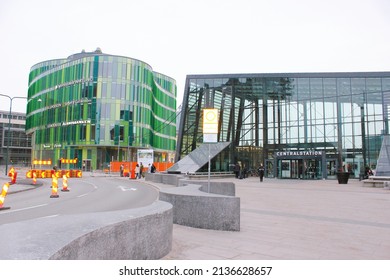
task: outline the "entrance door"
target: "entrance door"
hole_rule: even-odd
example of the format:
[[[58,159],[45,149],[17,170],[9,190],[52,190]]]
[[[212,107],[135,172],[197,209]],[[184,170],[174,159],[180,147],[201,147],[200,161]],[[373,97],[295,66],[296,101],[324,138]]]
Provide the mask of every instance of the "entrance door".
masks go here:
[[[83,160],[83,164],[82,169],[84,171],[91,171],[91,160],[89,159],[85,159],[87,160]]]
[[[305,174],[307,179],[320,179],[322,176],[322,170],[321,161],[316,159],[310,159],[305,161],[306,169],[306,170]]]
[[[291,178],[291,160],[281,160],[281,169],[280,167],[281,173],[281,178]]]
[[[280,172],[278,177],[280,178],[289,179],[297,179],[302,178],[302,160],[294,159],[290,160],[284,159],[286,160],[281,160],[279,161],[280,165],[279,168]]]
[[[296,179],[300,178],[300,172],[301,174],[300,170],[301,160],[293,159],[295,160],[291,160],[291,177],[289,178]]]
[[[327,178],[334,178],[336,177],[337,167],[337,163],[336,159],[329,159],[331,160],[327,160]]]
[[[266,160],[265,163],[265,177],[270,178],[271,178],[275,177],[274,170],[274,160]]]

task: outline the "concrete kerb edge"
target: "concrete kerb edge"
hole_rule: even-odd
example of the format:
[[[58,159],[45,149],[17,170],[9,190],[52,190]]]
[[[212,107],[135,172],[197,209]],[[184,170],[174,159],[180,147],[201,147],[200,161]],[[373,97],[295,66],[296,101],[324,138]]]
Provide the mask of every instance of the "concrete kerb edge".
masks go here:
[[[160,259],[169,253],[172,248],[173,220],[172,205],[161,201],[157,201],[153,204],[154,208],[149,206],[134,210],[144,212],[140,216],[132,217],[119,222],[104,226],[89,232],[75,239],[52,255],[49,259],[89,259],[93,260],[102,259],[106,260],[121,259],[144,260]]]
[[[157,201],[148,206],[139,208],[118,211],[59,216],[54,219],[36,219],[23,222],[0,225],[2,234],[8,235],[7,239],[0,240],[0,259],[74,259],[95,260],[100,259],[104,260],[115,259],[160,259],[169,253],[172,247],[173,216],[172,205],[162,201]]]

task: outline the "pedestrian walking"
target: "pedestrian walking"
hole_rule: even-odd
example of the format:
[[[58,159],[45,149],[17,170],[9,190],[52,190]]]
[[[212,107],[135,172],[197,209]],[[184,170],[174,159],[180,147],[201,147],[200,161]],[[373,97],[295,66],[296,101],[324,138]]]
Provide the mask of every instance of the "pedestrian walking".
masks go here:
[[[143,173],[142,175],[144,167],[142,163],[141,161],[139,173],[139,178],[141,179],[143,175]]]
[[[264,168],[262,164],[261,163],[258,169],[258,173],[260,178],[260,182],[263,182],[264,172]]]
[[[236,163],[233,170],[234,170],[235,176],[237,178],[239,178],[239,175],[240,167],[238,163]]]
[[[124,166],[122,163],[120,166],[120,177],[123,177],[124,167]]]
[[[140,174],[139,176],[140,170],[140,168],[138,163],[137,162],[135,169],[135,179],[139,178]]]

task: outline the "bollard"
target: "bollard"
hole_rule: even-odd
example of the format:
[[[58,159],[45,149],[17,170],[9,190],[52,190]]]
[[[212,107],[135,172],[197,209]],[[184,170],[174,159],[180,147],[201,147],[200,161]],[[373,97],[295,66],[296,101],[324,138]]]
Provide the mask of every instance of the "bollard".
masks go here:
[[[36,185],[37,179],[36,171],[33,171],[32,177],[33,181],[33,185]]]
[[[3,207],[4,201],[8,191],[9,187],[9,183],[4,183],[3,188],[2,186],[2,191],[0,195],[0,210],[3,210],[10,209],[10,207]]]
[[[15,167],[11,167],[11,169],[9,171],[8,175],[11,179],[11,182],[9,183],[14,184],[16,183],[17,173],[14,168]]]
[[[63,180],[62,179],[63,185],[63,187],[61,191],[66,192],[70,191],[69,190],[68,187],[68,183],[67,176],[64,174],[62,178]]]
[[[58,179],[55,173],[53,173],[52,176],[52,192],[50,198],[57,198],[59,197],[58,192]]]

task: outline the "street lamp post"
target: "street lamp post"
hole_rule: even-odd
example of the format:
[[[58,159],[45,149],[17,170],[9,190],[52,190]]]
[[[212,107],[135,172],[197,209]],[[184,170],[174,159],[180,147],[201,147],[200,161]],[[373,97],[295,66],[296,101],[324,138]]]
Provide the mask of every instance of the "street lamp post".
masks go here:
[[[9,154],[10,136],[11,119],[12,109],[12,105],[13,99],[18,99],[16,98],[23,99],[28,99],[25,97],[21,97],[15,96],[17,97],[11,97],[7,95],[1,94],[0,95],[1,96],[3,96],[9,98],[10,102],[10,106],[8,120],[9,118],[8,125],[8,131],[7,144],[6,155],[5,166],[6,164],[5,170],[5,174],[7,177],[8,173],[8,162]]]
[[[117,162],[119,162],[120,147],[120,134],[118,137],[118,147],[117,158]]]

